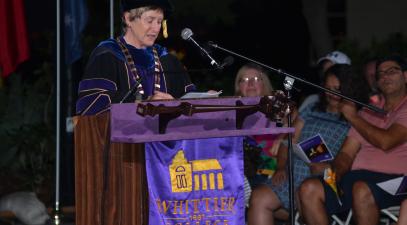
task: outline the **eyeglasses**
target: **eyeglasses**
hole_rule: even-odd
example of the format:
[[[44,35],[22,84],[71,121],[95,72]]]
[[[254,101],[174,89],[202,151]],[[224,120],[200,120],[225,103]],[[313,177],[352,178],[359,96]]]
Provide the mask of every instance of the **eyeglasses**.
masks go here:
[[[379,79],[386,75],[392,76],[393,75],[398,74],[401,70],[401,68],[394,66],[395,67],[391,67],[384,71],[378,71],[377,75],[379,76],[377,78]]]
[[[252,77],[248,78],[250,77],[241,78],[239,81],[239,83],[249,83],[251,81],[255,83],[262,81],[262,78],[257,76],[253,76],[255,77]]]

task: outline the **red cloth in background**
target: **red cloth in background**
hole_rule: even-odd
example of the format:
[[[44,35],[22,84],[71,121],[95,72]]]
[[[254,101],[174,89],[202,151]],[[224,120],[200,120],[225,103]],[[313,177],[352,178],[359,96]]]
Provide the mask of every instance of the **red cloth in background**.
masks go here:
[[[24,7],[23,0],[0,0],[0,65],[2,72],[2,76],[5,77],[9,76],[11,73],[15,71],[18,65],[29,58],[28,34],[26,29],[26,25]]]

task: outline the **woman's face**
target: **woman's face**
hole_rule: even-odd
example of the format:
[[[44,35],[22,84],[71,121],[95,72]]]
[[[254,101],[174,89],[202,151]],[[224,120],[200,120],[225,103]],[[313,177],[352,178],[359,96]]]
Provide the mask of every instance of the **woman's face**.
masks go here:
[[[239,81],[239,86],[242,96],[247,97],[252,97],[259,96],[263,95],[264,91],[264,86],[263,81],[261,76],[261,72],[255,69],[250,68],[244,71],[243,75]]]
[[[324,85],[325,87],[325,88],[338,92],[340,92],[340,82],[338,78],[333,74],[328,74]],[[326,99],[328,104],[328,108],[332,110],[337,111],[338,106],[341,98],[338,96],[325,92]]]
[[[138,48],[145,48],[153,45],[158,36],[160,32],[162,23],[164,16],[163,12],[158,9],[156,10],[149,10],[142,13],[140,17],[137,17],[132,21],[129,20],[129,13],[125,15],[126,21],[129,26],[125,35],[129,35],[131,39],[131,44]]]

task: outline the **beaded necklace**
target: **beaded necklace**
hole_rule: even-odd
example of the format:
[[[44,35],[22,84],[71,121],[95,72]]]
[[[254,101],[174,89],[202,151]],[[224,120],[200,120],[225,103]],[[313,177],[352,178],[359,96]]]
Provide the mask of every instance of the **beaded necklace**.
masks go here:
[[[137,92],[144,96],[144,91],[143,87],[141,83],[141,78],[138,73],[133,58],[130,53],[123,38],[121,37],[117,37],[116,40],[120,47],[126,59],[126,64],[130,69],[132,76],[131,76],[136,84],[138,84],[137,88]],[[157,51],[154,47],[153,49],[154,59],[155,68],[154,66],[154,90],[156,91],[160,91],[160,75],[162,71],[162,68],[159,59]]]

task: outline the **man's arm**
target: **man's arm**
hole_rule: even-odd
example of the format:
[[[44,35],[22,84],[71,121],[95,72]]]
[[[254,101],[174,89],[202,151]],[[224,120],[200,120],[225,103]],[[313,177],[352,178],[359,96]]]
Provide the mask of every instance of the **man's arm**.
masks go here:
[[[384,151],[387,151],[397,146],[402,144],[407,141],[407,127],[397,123],[392,124],[389,128],[385,129],[379,128],[369,123],[358,115],[354,105],[347,102],[341,104],[341,110],[343,114],[346,118],[351,124],[359,133],[365,139],[370,143],[376,147]]]
[[[336,172],[337,180],[341,180],[340,179],[343,175],[345,173],[350,170],[353,162],[360,148],[360,144],[357,140],[353,138],[348,136],[345,140],[340,151],[339,152],[336,156],[332,163],[332,167],[335,172]]]

